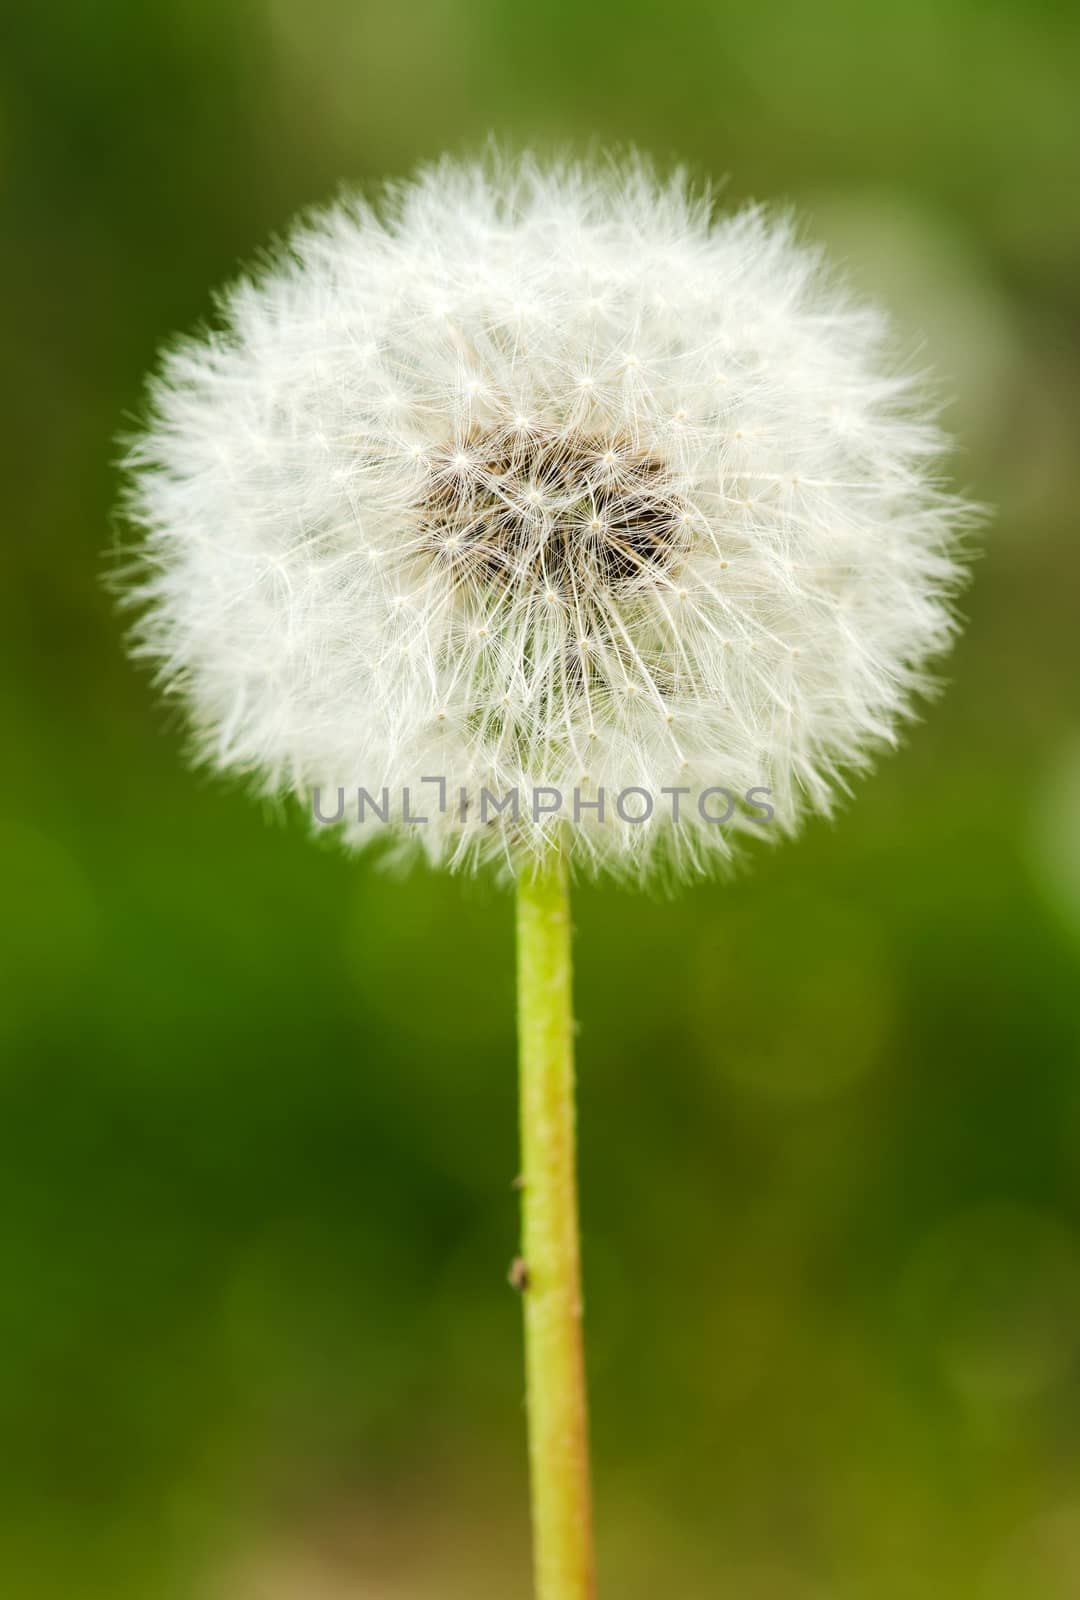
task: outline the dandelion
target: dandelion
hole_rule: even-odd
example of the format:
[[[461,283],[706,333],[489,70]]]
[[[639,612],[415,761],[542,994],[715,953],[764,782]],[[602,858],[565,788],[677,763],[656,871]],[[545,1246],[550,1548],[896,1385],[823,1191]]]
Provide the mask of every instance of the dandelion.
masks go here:
[[[674,883],[717,870],[762,822],[749,796],[766,796],[775,831],[790,834],[809,812],[829,813],[851,778],[895,740],[952,634],[958,536],[971,514],[939,481],[943,444],[918,385],[892,364],[881,315],[854,302],[788,222],[754,207],[718,218],[709,196],[634,159],[599,167],[491,159],[475,166],[441,162],[371,205],[351,200],[306,220],[271,264],[223,295],[219,329],[173,348],[154,383],[151,421],[130,448],[129,507],[142,536],[129,593],[139,613],[134,646],[189,708],[199,758],[274,793],[361,795],[334,815],[349,847],[377,840],[459,870],[495,864],[518,888],[524,1228],[515,1278],[525,1304],[537,1591],[542,1600],[579,1600],[593,1592],[575,1187],[567,877],[571,869]],[[422,792],[433,799],[422,826],[392,815],[382,796]],[[721,826],[704,798],[732,796]]]

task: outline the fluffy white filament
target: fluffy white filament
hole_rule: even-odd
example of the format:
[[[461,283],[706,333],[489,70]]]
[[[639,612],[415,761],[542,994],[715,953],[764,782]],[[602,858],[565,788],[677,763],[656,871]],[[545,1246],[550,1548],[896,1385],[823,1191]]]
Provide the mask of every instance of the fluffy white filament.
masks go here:
[[[952,631],[956,536],[968,513],[936,480],[943,444],[915,387],[886,361],[882,318],[849,299],[787,225],[754,208],[716,219],[708,199],[634,161],[595,168],[522,162],[434,166],[372,206],[352,200],[307,220],[272,265],[223,296],[221,329],[172,350],[154,387],[152,420],[131,449],[130,507],[144,534],[135,583],[139,647],[190,708],[202,758],[279,791],[319,792],[324,816],[344,789],[343,836],[356,845],[383,833],[455,866],[496,858],[518,872],[560,833],[578,863],[632,874],[705,872],[729,856],[738,830],[792,829],[807,811],[826,811],[848,774],[890,743]],[[765,788],[775,817],[764,827],[742,797]],[[725,825],[710,820],[727,801],[697,802],[715,787],[737,801]],[[561,810],[533,812],[537,789],[559,791]],[[481,803],[482,791],[499,800],[516,791],[519,815]],[[427,821],[402,821],[402,790]]]

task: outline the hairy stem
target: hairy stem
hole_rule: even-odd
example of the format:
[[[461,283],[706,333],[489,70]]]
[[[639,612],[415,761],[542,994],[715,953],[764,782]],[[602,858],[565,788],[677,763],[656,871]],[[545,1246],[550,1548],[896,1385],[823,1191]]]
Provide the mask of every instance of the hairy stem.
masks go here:
[[[522,1147],[522,1257],[515,1275],[524,1303],[528,1424],[536,1600],[592,1600],[595,1590],[582,1325],[582,1304],[575,1148],[575,1106],[571,995],[571,937],[567,873],[561,854],[555,851],[534,877],[519,878],[517,909],[521,1143]]]

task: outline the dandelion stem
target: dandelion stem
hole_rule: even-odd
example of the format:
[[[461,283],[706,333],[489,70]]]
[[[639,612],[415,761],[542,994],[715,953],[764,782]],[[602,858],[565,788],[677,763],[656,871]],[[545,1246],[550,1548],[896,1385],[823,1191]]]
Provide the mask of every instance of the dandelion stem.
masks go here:
[[[575,1097],[571,997],[572,970],[570,916],[566,865],[560,852],[553,852],[535,875],[519,878],[517,909],[521,1143],[522,1147],[522,1260],[519,1278],[524,1306],[528,1422],[536,1600],[591,1600],[595,1593],[584,1359],[575,1147]]]

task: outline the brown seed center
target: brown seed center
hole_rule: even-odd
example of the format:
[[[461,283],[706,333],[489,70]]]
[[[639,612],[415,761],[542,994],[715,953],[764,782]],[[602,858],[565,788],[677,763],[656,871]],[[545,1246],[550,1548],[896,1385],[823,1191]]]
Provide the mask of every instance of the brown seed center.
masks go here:
[[[475,430],[433,459],[427,490],[419,510],[423,547],[451,572],[456,583],[522,595],[536,593],[550,597],[585,597],[597,591],[630,593],[676,567],[689,546],[691,519],[664,463],[626,437],[529,429]]]

